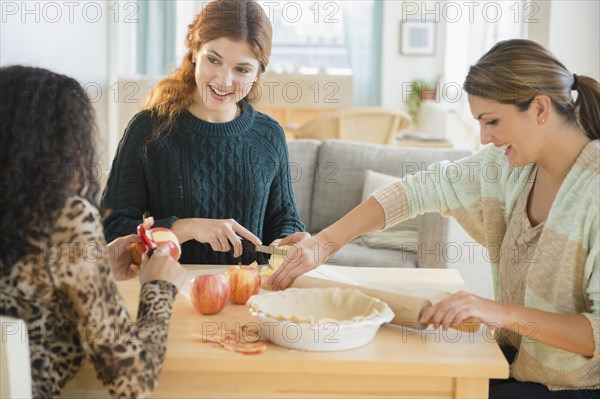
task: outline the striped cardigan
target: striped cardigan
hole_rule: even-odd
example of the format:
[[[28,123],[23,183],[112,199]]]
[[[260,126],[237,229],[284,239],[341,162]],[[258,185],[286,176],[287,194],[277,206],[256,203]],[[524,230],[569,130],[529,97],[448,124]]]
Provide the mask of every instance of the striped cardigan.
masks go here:
[[[594,140],[585,147],[565,179],[553,203],[539,241],[538,262],[530,264],[524,294],[524,306],[551,312],[567,314],[583,314],[592,326],[595,343],[594,357],[589,358],[540,343],[532,339],[522,339],[517,359],[511,366],[511,377],[521,381],[540,382],[552,390],[567,389],[600,388],[600,140]],[[423,171],[380,189],[371,195],[384,207],[386,228],[403,220],[426,212],[437,211],[446,216],[453,216],[470,235],[489,251],[495,295],[498,299],[499,275],[500,248],[506,231],[507,224],[519,195],[525,186],[534,165],[517,168],[511,168],[502,152],[490,144],[471,156],[455,162],[440,162]]]

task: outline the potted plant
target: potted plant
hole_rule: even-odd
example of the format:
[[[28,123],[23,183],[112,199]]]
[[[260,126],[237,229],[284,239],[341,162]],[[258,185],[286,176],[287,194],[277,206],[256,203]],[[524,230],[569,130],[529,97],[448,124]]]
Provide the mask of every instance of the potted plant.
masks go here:
[[[411,89],[407,97],[406,103],[408,112],[411,117],[414,124],[418,124],[419,113],[422,102],[429,100],[434,100],[436,97],[436,84],[434,83],[426,82],[422,80],[416,80],[411,83]]]

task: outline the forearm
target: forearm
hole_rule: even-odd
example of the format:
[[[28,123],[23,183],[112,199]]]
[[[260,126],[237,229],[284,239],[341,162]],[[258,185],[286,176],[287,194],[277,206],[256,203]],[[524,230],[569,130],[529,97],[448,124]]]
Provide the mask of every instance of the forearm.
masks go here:
[[[270,191],[268,202],[265,209],[263,235],[262,240],[268,243],[274,240],[283,238],[297,232],[304,232],[306,228],[301,219],[293,190],[289,167],[289,158],[283,155],[287,154],[282,148],[280,162],[281,168],[273,182]],[[285,147],[285,141],[281,143]]]
[[[94,341],[89,344],[89,350],[100,380],[113,392],[115,397],[149,397],[156,385],[162,370],[166,349],[168,325],[177,289],[170,283],[163,281],[156,281],[142,285],[140,291],[140,299],[136,324],[128,317],[124,309],[111,304],[107,306],[114,309],[114,316],[104,319],[101,325],[116,328],[122,334],[117,342],[110,336],[112,329],[106,328],[109,334],[106,340],[96,337]],[[116,344],[128,350],[115,350]],[[113,349],[105,352],[106,348]]]
[[[384,211],[380,204],[372,196],[367,200],[356,207],[336,222],[323,230],[319,235],[328,243],[335,243],[339,249],[355,238],[367,233],[384,228],[385,222],[385,216]]]
[[[166,347],[168,321],[177,290],[172,284],[159,280],[143,286],[140,291],[140,305],[138,309],[138,324],[131,320],[109,270],[104,264],[98,265],[97,260],[91,260],[82,255],[77,259],[63,260],[57,263],[53,272],[56,288],[71,310],[68,314],[71,323],[79,328],[75,330],[78,338],[97,371],[97,376],[115,397],[149,397],[160,373]],[[89,326],[95,326],[97,334],[89,335],[84,333]],[[102,241],[98,238],[84,242],[87,244],[94,243],[102,248]],[[83,224],[74,232],[89,231],[89,226]]]
[[[585,316],[578,314],[558,314],[516,305],[506,305],[508,310],[507,318],[509,321],[503,327],[521,335],[526,339],[535,340],[553,347],[580,354],[587,357],[590,357],[594,354],[595,344],[592,327],[589,321]]]
[[[193,219],[178,219],[172,224],[171,229],[177,237],[180,243],[184,243],[192,239],[193,239],[193,229],[194,231],[193,224],[194,224]]]

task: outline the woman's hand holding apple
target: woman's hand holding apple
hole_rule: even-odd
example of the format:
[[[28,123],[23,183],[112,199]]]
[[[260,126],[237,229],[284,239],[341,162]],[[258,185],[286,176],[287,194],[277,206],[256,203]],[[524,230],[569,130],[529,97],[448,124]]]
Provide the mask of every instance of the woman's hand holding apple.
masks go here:
[[[168,247],[169,253],[174,260],[178,261],[181,256],[181,248],[177,235],[170,229],[163,227],[150,228],[154,222],[153,216],[144,219],[142,223],[138,227],[138,239],[133,239],[129,241],[127,246],[129,250],[129,258],[133,263],[130,269],[139,271],[139,266],[142,261],[142,254],[146,253],[152,255],[149,251],[153,251],[160,246],[165,245]]]
[[[183,285],[187,278],[187,272],[180,264],[169,255],[169,247],[166,245],[162,245],[156,249],[150,259],[145,253],[142,257],[142,262],[140,266],[140,282],[142,285],[147,282],[158,280],[168,282],[172,284],[179,290]]]
[[[139,264],[141,261],[141,254],[143,251],[139,253],[140,259],[135,259],[135,253],[139,250],[138,246],[143,246],[141,239],[137,234],[133,234],[117,238],[107,245],[109,253],[109,261],[115,280],[119,281],[131,279],[139,275]],[[133,248],[135,248],[135,252],[131,252]]]

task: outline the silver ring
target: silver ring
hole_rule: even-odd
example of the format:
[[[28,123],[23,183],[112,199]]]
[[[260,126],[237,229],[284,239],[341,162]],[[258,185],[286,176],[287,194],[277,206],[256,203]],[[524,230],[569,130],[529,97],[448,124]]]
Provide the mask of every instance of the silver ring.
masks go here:
[[[169,255],[169,251],[164,249],[165,248],[160,248],[155,251],[157,251],[165,255]]]

